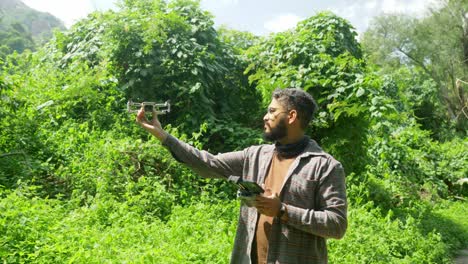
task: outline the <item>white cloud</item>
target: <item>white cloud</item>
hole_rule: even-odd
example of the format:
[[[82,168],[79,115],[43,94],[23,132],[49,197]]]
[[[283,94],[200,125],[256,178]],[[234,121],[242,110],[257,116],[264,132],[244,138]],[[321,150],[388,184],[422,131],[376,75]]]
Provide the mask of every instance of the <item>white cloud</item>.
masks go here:
[[[398,12],[398,6],[396,6],[396,0],[384,0],[381,4],[381,10],[386,13],[389,13]]]
[[[434,1],[420,0],[414,0],[410,1],[400,0],[384,0],[382,3],[381,7],[381,11],[385,13],[405,13],[411,15],[419,16],[423,16],[429,4]]]
[[[364,3],[364,7],[369,10],[373,10],[376,6],[377,5],[377,1],[375,0],[370,0],[372,1],[367,1]]]
[[[239,2],[239,0],[202,0],[201,3],[202,6],[205,6],[213,8],[225,8],[230,6],[237,5]]]
[[[361,13],[360,12],[360,7],[356,5],[350,5],[346,7],[333,10],[331,11],[338,15],[346,19],[351,19],[357,17],[359,17]]]
[[[270,31],[273,32],[280,32],[295,27],[300,20],[302,20],[302,18],[294,14],[284,14],[276,17],[264,23],[264,27]]]
[[[426,11],[429,6],[434,6],[434,3],[438,0],[343,0],[344,4],[340,5],[336,4],[330,5],[327,9],[348,20],[355,27],[358,34],[363,33],[368,28],[369,24],[373,17],[380,15],[383,13],[392,13],[407,14],[412,16],[421,17],[426,16]]]
[[[220,2],[225,5],[235,5],[239,3],[239,0],[219,0],[216,2]]]
[[[22,0],[26,5],[34,9],[52,14],[64,22],[66,27],[69,27],[73,24],[79,20],[84,18],[90,13],[96,10],[101,10],[110,8],[114,6],[116,0],[69,0],[65,1],[61,0]]]

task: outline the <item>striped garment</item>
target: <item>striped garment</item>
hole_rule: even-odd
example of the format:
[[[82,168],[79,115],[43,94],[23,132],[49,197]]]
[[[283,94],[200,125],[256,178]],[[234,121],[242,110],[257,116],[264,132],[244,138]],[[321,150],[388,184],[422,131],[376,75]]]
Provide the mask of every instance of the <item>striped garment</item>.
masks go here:
[[[282,223],[279,218],[274,218],[270,236],[268,255],[268,263],[328,263],[326,243],[326,238],[334,238],[339,239],[344,236],[347,226],[347,207],[345,177],[342,165],[331,156],[323,151],[314,140],[310,140],[309,144],[290,166],[284,183],[281,189],[280,198],[283,203],[287,205],[288,219],[287,223]],[[263,183],[272,159],[275,149],[275,145],[267,145],[253,146],[240,151],[214,155],[205,151],[201,151],[169,135],[163,143],[178,161],[184,163],[197,173],[204,177],[226,179],[231,175],[240,175],[246,180],[255,181],[259,184]],[[254,207],[248,207],[243,205],[240,210],[240,214],[234,246],[231,258],[231,263],[251,263],[252,244],[254,239],[258,214]]]

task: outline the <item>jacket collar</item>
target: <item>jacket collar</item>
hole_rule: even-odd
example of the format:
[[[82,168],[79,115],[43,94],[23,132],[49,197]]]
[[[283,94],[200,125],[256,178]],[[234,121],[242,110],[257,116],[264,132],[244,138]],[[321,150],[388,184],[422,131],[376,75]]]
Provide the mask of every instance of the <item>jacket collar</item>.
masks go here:
[[[314,139],[310,139],[308,144],[305,149],[302,153],[297,156],[300,158],[302,158],[310,156],[326,156],[327,154],[323,150],[317,143]],[[269,144],[264,146],[262,153],[264,155],[272,155],[275,150],[275,145],[273,144]]]

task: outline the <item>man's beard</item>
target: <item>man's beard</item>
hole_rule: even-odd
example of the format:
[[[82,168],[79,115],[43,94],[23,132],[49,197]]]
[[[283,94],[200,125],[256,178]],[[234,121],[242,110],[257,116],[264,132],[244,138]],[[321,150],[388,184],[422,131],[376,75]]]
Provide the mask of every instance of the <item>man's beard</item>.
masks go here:
[[[273,127],[270,128],[270,132],[264,132],[263,134],[263,138],[268,141],[276,141],[283,138],[287,135],[287,131],[286,122],[285,123],[286,118],[281,118],[278,123],[277,126]]]

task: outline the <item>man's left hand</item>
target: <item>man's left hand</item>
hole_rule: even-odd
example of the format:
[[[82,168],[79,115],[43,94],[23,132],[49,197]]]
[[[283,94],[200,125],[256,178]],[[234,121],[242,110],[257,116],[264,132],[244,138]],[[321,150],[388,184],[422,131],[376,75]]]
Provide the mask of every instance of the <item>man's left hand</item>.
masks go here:
[[[281,207],[281,201],[276,193],[271,194],[273,195],[267,196],[263,195],[259,195],[256,197],[255,204],[256,209],[257,207],[258,212],[264,215],[272,217],[275,217],[279,215]],[[267,190],[266,194],[267,193],[272,193]]]

